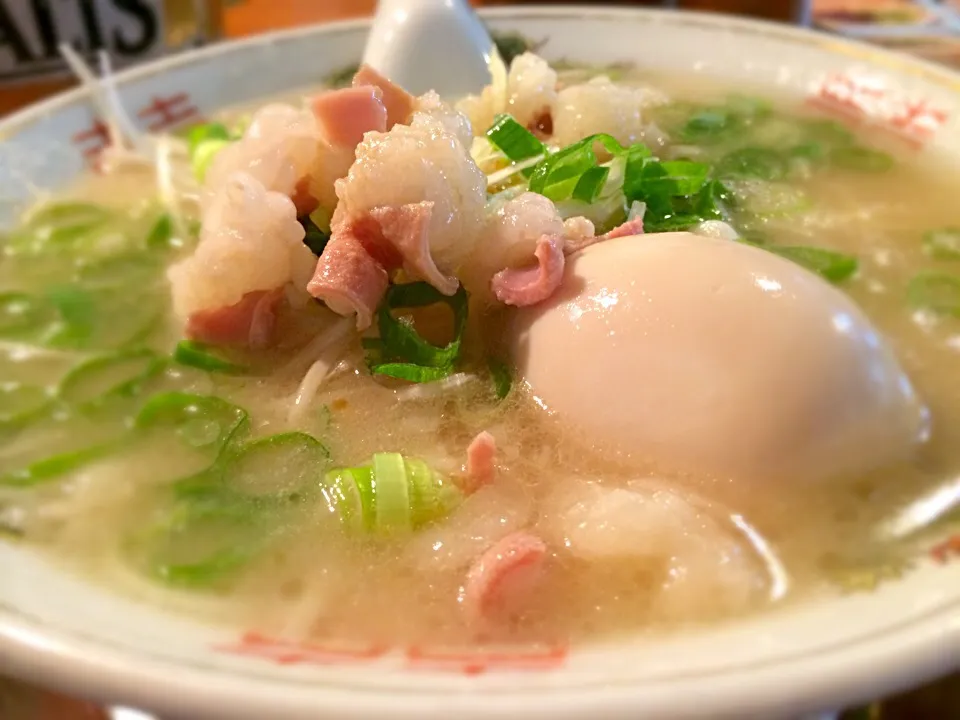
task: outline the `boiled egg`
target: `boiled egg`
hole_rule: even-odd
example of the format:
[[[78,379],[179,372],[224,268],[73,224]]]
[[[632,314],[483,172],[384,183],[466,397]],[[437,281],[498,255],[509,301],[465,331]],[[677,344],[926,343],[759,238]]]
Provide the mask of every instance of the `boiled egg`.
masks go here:
[[[603,451],[648,462],[665,471],[689,472],[745,481],[800,479],[814,481],[860,472],[906,457],[924,434],[926,414],[911,384],[884,339],[850,297],[807,270],[767,251],[736,242],[679,232],[625,237],[597,244],[568,258],[562,287],[549,301],[517,312],[509,334],[513,360],[534,398],[578,438]]]

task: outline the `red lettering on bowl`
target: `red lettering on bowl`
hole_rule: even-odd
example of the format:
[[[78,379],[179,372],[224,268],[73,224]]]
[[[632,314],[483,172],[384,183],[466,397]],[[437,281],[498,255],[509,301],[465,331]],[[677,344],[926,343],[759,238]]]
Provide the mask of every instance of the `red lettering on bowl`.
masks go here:
[[[406,656],[409,667],[419,669],[449,670],[469,675],[479,675],[491,670],[549,670],[562,666],[568,657],[568,648],[564,643],[541,648],[520,648],[482,651],[466,649],[434,648],[424,648],[412,646],[407,649]]]
[[[815,85],[808,99],[810,105],[857,122],[875,126],[888,132],[916,147],[922,147],[948,119],[948,114],[945,110],[935,107],[927,100],[909,97],[902,92],[890,86],[884,78],[865,74],[843,73],[833,73]]]
[[[111,139],[109,127],[99,118],[95,118],[93,124],[87,129],[73,135],[71,139],[73,143],[81,146],[83,154],[95,170],[99,170],[99,157],[102,151],[110,145]]]
[[[148,131],[155,132],[173,127],[189,120],[195,119],[199,120],[199,111],[190,101],[190,95],[184,91],[170,96],[164,97],[154,96],[151,102],[138,111],[137,116],[142,119],[147,120],[155,118],[148,127]]]
[[[363,646],[307,644],[271,638],[254,632],[249,632],[244,634],[238,642],[215,646],[213,649],[219,652],[256,657],[272,661],[278,664],[313,664],[324,665],[354,662],[366,662],[380,658],[389,651],[389,647],[382,644],[371,644]]]
[[[939,563],[944,564],[954,557],[960,556],[960,534],[955,534],[944,541],[934,546],[929,552],[930,556]]]

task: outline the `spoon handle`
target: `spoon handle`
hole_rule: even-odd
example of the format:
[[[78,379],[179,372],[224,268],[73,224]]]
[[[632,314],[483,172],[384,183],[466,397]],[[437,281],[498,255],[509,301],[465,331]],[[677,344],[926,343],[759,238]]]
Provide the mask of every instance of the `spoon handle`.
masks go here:
[[[414,94],[421,94],[432,88],[443,96],[455,97],[480,90],[490,79],[487,64],[494,44],[485,27],[466,0],[379,0],[363,60],[390,79]]]

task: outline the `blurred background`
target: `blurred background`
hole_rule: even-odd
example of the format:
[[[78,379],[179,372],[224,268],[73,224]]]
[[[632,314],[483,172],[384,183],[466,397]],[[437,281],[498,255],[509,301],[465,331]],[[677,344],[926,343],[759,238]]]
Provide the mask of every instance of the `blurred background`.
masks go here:
[[[0,114],[4,114],[68,87],[72,81],[59,59],[56,47],[59,42],[73,42],[80,52],[106,47],[119,64],[133,64],[198,45],[312,23],[370,15],[377,0],[137,0],[138,12],[118,10],[117,0],[0,0]],[[607,0],[603,3],[578,0],[584,4],[630,5],[732,13],[794,24],[811,25],[826,31],[870,41],[960,68],[960,0]],[[476,7],[512,4],[549,4],[536,0],[471,0]],[[125,24],[126,43],[117,43],[117,28]],[[552,0],[552,4],[573,4],[568,0]]]
[[[0,0],[0,116],[72,86],[73,80],[58,58],[57,44],[70,41],[82,54],[106,47],[119,66],[127,66],[208,43],[307,24],[370,15],[377,0],[139,0],[136,11],[118,11],[118,0]],[[594,2],[579,0],[579,4],[628,5],[732,13],[774,21],[812,26],[817,29],[878,44],[960,69],[960,0],[646,0]],[[960,676],[954,676],[911,693],[844,712],[842,720],[960,720]],[[6,679],[0,673],[0,720],[106,720],[112,716],[99,707]],[[572,4],[576,2],[527,0],[471,0],[476,7],[512,4]],[[113,720],[146,720],[138,713],[124,711],[113,716]]]

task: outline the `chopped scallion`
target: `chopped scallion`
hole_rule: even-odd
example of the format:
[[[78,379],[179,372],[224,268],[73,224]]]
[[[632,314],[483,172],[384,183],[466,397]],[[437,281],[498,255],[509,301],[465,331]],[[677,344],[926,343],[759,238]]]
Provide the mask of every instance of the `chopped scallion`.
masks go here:
[[[131,397],[137,394],[145,382],[162,371],[165,362],[150,350],[134,350],[115,353],[98,357],[82,362],[64,376],[57,391],[57,397],[62,401],[76,407],[86,409],[101,405],[111,398]]]
[[[446,377],[453,372],[461,354],[461,344],[466,325],[468,306],[467,294],[461,286],[452,297],[445,296],[425,282],[394,285],[389,288],[378,312],[378,322],[381,342],[376,355],[376,362],[371,364],[371,372],[396,377],[414,382],[428,382]],[[438,303],[448,304],[454,315],[454,326],[453,339],[445,347],[438,347],[424,340],[410,324],[396,319],[392,311],[429,306]]]
[[[767,245],[762,248],[790,260],[817,274],[832,283],[839,283],[849,278],[855,274],[859,264],[856,257],[823,248],[800,246],[785,246]]]
[[[907,300],[912,307],[933,312],[937,314],[960,317],[960,277],[945,273],[925,272],[917,275],[909,282],[907,290]]]
[[[305,235],[303,242],[318,258],[322,253],[330,238],[330,233],[320,229],[313,219],[312,215],[299,218],[299,222],[304,227]]]
[[[512,379],[510,371],[507,365],[503,361],[496,358],[490,358],[488,364],[493,381],[496,397],[501,400],[505,398],[509,393],[512,387]]]
[[[883,152],[857,146],[835,148],[829,155],[829,161],[833,166],[856,171],[878,173],[890,170],[894,165],[893,157]]]
[[[360,467],[335,469],[325,475],[323,492],[329,512],[338,513],[345,525],[375,533],[387,533],[416,529],[445,516],[462,501],[462,494],[458,488],[438,475],[424,461],[414,458],[405,458],[397,453],[377,453],[373,457],[371,464]]]
[[[588,203],[592,203],[596,200],[603,188],[606,182],[610,172],[610,168],[603,166],[596,166],[589,169],[581,175],[571,195],[573,199]]]
[[[174,361],[182,365],[206,371],[227,374],[244,374],[249,371],[246,367],[232,362],[221,357],[204,344],[189,340],[183,340],[178,343],[173,354]]]
[[[134,421],[134,427],[141,431],[154,431],[160,429],[171,429],[189,447],[200,449],[212,448],[217,456],[232,443],[236,442],[248,426],[248,414],[244,409],[216,397],[172,391],[154,395],[143,405]]]
[[[925,252],[936,260],[960,260],[960,227],[945,227],[929,231],[923,236],[923,247]]]
[[[497,116],[493,124],[486,133],[488,140],[502,152],[510,161],[517,162],[546,154],[546,149],[543,143],[511,116],[507,114],[502,114]]]
[[[373,471],[375,479],[376,505],[376,523],[379,529],[388,532],[409,530],[411,526],[411,515],[409,483],[403,457],[398,453],[376,453],[373,457]]]

